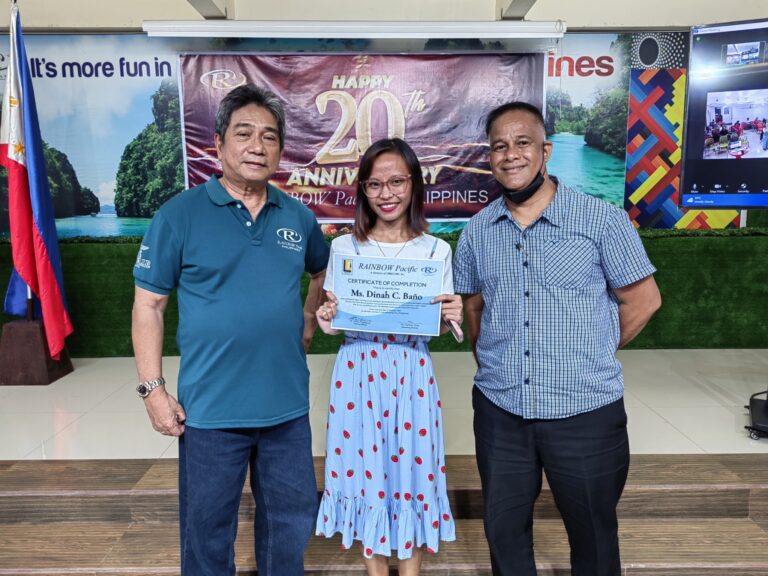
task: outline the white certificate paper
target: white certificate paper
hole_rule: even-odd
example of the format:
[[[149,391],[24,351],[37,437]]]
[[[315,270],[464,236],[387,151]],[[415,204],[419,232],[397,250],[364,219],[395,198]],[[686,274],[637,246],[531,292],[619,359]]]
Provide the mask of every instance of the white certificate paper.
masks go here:
[[[332,325],[334,329],[414,335],[437,336],[440,331],[441,304],[432,304],[431,300],[442,293],[444,261],[440,260],[389,258],[341,254],[334,254],[334,266],[333,291],[339,301]]]

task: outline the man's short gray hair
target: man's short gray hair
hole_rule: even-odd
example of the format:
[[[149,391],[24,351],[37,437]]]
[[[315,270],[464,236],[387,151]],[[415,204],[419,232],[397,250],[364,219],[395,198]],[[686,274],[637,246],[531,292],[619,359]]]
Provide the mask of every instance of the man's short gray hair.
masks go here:
[[[225,133],[229,126],[233,112],[250,104],[255,104],[268,110],[275,118],[278,130],[280,149],[284,149],[285,125],[285,113],[282,103],[272,91],[259,87],[252,83],[240,86],[229,92],[220,103],[216,114],[215,125],[215,132],[223,142],[225,138]]]

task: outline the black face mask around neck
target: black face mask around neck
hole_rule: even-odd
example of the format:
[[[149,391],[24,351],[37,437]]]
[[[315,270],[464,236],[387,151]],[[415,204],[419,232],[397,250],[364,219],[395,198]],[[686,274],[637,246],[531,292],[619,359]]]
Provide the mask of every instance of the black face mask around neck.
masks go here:
[[[506,199],[515,204],[519,204],[524,202],[531,198],[541,187],[545,183],[545,178],[543,172],[546,160],[543,159],[541,165],[540,169],[534,179],[526,186],[515,190],[504,187],[500,182],[499,184]]]
[[[543,174],[539,172],[530,184],[520,189],[515,190],[509,189],[500,184],[503,193],[507,200],[513,203],[518,204],[525,202],[529,199],[538,191],[545,181]]]

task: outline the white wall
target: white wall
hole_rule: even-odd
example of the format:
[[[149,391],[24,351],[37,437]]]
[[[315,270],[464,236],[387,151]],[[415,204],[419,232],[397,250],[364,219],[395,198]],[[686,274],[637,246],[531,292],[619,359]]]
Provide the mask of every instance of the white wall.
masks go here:
[[[563,19],[570,29],[627,28],[686,28],[696,24],[763,18],[768,17],[768,0],[745,0],[725,3],[721,0],[537,0],[525,18],[529,20],[549,21]],[[492,20],[500,18],[501,9],[510,0],[337,0],[321,2],[314,0],[285,0],[273,1],[234,0],[237,19],[294,20],[308,19],[327,20]]]
[[[329,1],[307,0],[263,0],[259,1],[247,0],[234,0],[235,18],[243,20],[349,20],[434,21],[491,21],[499,19],[495,0],[333,0]]]
[[[644,28],[660,29],[667,28],[687,28],[693,25],[753,19],[768,18],[768,0],[745,0],[729,2],[718,0],[538,0],[526,17],[532,20],[555,20],[559,18],[565,20],[569,29],[627,28],[631,29]]]
[[[755,104],[738,104],[733,106],[732,110],[733,112],[733,117],[732,122],[738,120],[743,122],[748,119],[753,120],[756,118],[762,118],[767,116],[768,109],[765,105]]]
[[[755,117],[762,119],[768,119],[768,104],[761,104],[763,105],[758,105],[754,107],[752,111]]]
[[[745,0],[725,3],[720,0],[537,0],[528,13],[528,20],[566,20],[569,29],[637,28],[685,28],[696,24],[768,17],[768,0]],[[229,17],[238,19],[285,20],[465,20],[489,21],[497,19],[508,0],[226,0]],[[140,31],[143,20],[202,20],[201,16],[187,0],[18,0],[25,30],[57,32],[100,30]],[[0,26],[7,27],[9,9],[0,10]]]
[[[730,114],[724,114],[723,117],[724,122],[731,123],[738,121],[744,122],[748,119],[753,120],[756,118],[768,118],[768,105],[764,104],[715,104],[708,105],[706,113],[707,123],[709,123],[714,119],[715,113],[715,107],[730,110]]]
[[[31,31],[50,32],[72,32],[94,30],[117,30],[136,31],[141,29],[143,20],[203,20],[200,15],[186,0],[17,0],[25,32]],[[8,28],[10,11],[9,4],[5,1],[0,9],[0,27]]]

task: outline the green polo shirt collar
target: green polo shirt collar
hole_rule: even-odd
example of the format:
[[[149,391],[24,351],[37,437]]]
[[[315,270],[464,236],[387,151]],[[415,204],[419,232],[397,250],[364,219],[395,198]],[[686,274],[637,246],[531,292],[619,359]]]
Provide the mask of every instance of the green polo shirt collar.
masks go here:
[[[209,198],[215,205],[223,206],[240,202],[229,194],[220,182],[218,176],[214,176],[205,183],[206,190]],[[283,207],[283,193],[269,183],[267,185],[267,202],[278,207]]]

